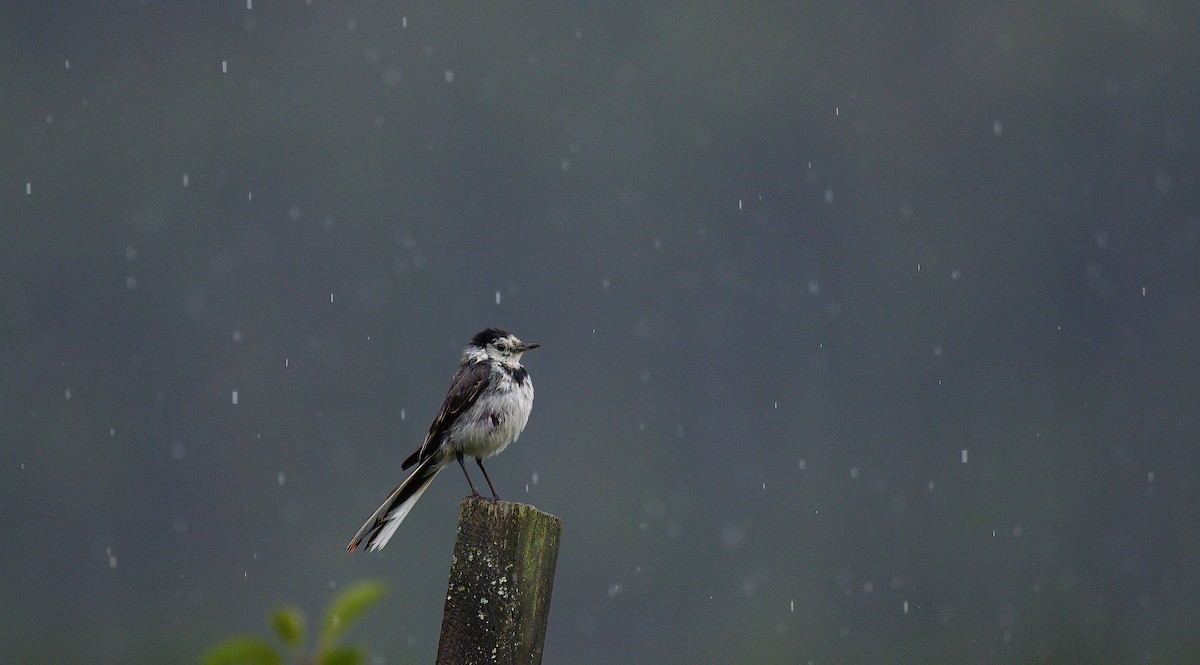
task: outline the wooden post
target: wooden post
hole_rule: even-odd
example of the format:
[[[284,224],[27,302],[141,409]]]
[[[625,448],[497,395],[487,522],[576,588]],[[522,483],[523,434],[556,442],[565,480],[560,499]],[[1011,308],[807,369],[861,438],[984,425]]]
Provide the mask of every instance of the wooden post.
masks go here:
[[[561,519],[526,505],[466,496],[461,503],[457,538],[450,574],[437,659],[437,665],[470,665],[482,663],[537,665],[541,660],[562,525]]]

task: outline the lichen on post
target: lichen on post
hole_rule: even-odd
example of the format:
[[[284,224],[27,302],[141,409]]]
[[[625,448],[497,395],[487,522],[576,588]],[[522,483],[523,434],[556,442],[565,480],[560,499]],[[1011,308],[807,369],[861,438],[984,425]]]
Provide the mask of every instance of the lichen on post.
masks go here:
[[[458,665],[475,663],[536,664],[541,660],[562,526],[561,520],[527,505],[493,501],[477,497],[465,497],[461,503],[457,538],[448,586],[437,663]]]

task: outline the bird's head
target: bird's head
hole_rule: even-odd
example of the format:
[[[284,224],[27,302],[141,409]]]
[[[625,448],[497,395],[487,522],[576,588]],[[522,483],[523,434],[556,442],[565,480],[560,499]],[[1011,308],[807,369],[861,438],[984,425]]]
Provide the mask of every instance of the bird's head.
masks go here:
[[[514,335],[502,330],[494,328],[490,328],[476,334],[470,341],[469,346],[478,348],[486,353],[489,358],[507,362],[519,362],[521,355],[526,351],[539,347],[539,344],[530,344],[524,343]]]

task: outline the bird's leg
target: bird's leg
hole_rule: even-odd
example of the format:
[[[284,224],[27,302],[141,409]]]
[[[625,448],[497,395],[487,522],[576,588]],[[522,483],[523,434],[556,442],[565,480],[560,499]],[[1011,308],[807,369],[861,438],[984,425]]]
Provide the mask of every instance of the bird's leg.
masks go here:
[[[457,460],[463,470],[471,489],[473,497],[482,498],[474,486],[466,469],[463,459],[463,454],[457,451],[456,456]],[[486,477],[486,471],[485,473],[485,479]],[[489,485],[490,487],[490,480]]]
[[[499,501],[499,498],[482,463],[482,459],[476,457],[476,461],[484,476],[493,495],[493,501]]]

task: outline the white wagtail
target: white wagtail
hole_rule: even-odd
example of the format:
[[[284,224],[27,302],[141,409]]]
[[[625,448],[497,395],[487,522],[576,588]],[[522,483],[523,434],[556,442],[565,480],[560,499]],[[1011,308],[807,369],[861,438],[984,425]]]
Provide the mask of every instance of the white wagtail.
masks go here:
[[[477,333],[464,348],[459,366],[441,408],[421,446],[402,463],[402,470],[417,465],[415,470],[395,489],[359,530],[347,547],[347,552],[354,552],[365,540],[368,551],[382,549],[437,474],[456,459],[466,475],[473,496],[480,497],[463,462],[464,456],[475,457],[495,500],[499,500],[481,459],[496,455],[517,439],[525,427],[532,409],[534,390],[528,371],[519,364],[522,354],[541,345],[523,343],[516,337],[502,330],[493,328]]]

